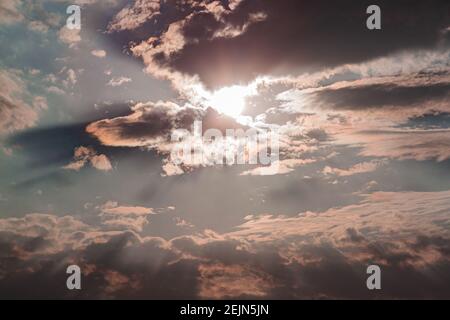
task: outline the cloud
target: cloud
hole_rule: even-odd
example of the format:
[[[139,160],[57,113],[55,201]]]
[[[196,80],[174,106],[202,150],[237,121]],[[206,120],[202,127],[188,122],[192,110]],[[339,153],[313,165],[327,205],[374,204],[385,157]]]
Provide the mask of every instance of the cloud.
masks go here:
[[[47,33],[49,29],[49,28],[46,24],[41,21],[32,21],[28,24],[28,28],[31,30],[36,31],[34,32]]]
[[[358,131],[351,133],[341,134],[338,138],[341,143],[358,146],[362,147],[361,155],[371,157],[383,157],[402,160],[413,159],[419,161],[431,160],[442,161],[450,159],[450,154],[449,150],[450,142],[448,138],[450,130],[444,129],[427,130],[415,129],[387,129],[385,130],[381,129],[376,130]]]
[[[170,135],[173,129],[180,128],[189,129],[194,120],[201,111],[187,107],[183,107],[171,102],[164,102],[160,101],[155,103],[139,103],[134,106],[130,115],[111,119],[102,120],[92,123],[87,126],[86,131],[97,138],[104,145],[120,147],[130,147],[151,146],[155,147],[160,143],[170,141]]]
[[[38,110],[47,110],[48,108],[48,102],[46,97],[40,96],[35,96],[33,100],[33,107]]]
[[[118,215],[130,215],[128,214],[140,216],[141,215],[149,215],[154,213],[154,210],[152,208],[140,207],[134,207],[118,206],[116,202],[109,202],[102,206],[102,212],[107,214]]]
[[[366,61],[392,53],[412,49],[433,48],[438,42],[447,23],[445,13],[448,8],[448,3],[439,0],[433,1],[433,6],[427,6],[418,1],[409,4],[409,10],[405,10],[403,4],[384,1],[378,4],[383,10],[383,32],[370,33],[364,25],[367,18],[366,9],[369,4],[347,1],[343,3],[331,3],[324,1],[309,2],[292,0],[274,2],[254,1],[243,1],[226,19],[235,24],[246,23],[252,13],[261,12],[267,14],[267,18],[256,25],[248,27],[245,33],[233,38],[217,38],[211,41],[208,31],[191,35],[184,32],[183,43],[174,54],[159,57],[160,65],[167,65],[180,72],[199,76],[200,80],[209,87],[218,87],[251,81],[259,75],[275,74],[294,75],[307,71],[315,71],[329,67]],[[183,22],[182,29],[187,30],[197,21],[191,17]],[[216,22],[211,21],[208,26],[213,30],[219,28]],[[410,12],[422,12],[412,19]],[[203,26],[208,21],[204,19]],[[348,19],[349,15],[355,18]]]
[[[109,86],[116,87],[120,86],[126,83],[132,82],[132,80],[131,78],[123,77],[118,77],[110,80],[107,85]]]
[[[162,169],[164,173],[163,176],[174,176],[181,175],[186,173],[184,169],[177,165],[167,160],[164,164],[163,163]]]
[[[338,110],[359,110],[379,108],[383,107],[400,108],[412,108],[416,106],[420,106],[440,103],[446,105],[449,99],[450,93],[450,78],[448,73],[420,73],[407,76],[355,81],[347,83],[338,83],[334,85],[320,89],[312,93],[313,97],[311,104],[333,109]]]
[[[107,156],[103,154],[99,154],[91,147],[87,147],[81,146],[76,148],[75,149],[73,162],[63,167],[64,169],[78,171],[82,168],[89,162],[95,169],[102,171],[108,171],[112,170],[112,166]]]
[[[69,45],[70,47],[74,47],[74,46],[83,39],[81,39],[80,30],[78,29],[70,29],[65,26],[63,27],[62,27],[58,33],[59,39],[62,42]]]
[[[251,176],[269,176],[273,175],[286,174],[291,172],[295,170],[295,168],[301,166],[309,164],[316,162],[316,159],[286,159],[282,160],[278,160],[273,162],[268,166],[257,167],[257,168],[241,173],[242,176],[250,175]]]
[[[114,32],[134,29],[142,25],[149,20],[153,18],[159,14],[160,6],[160,1],[156,0],[147,1],[145,0],[135,0],[134,3],[130,4],[123,8],[120,12],[116,14],[113,20],[109,23],[108,28],[109,32]]]
[[[384,161],[380,161],[374,160],[374,161],[359,163],[355,165],[350,168],[346,169],[333,168],[329,166],[327,166],[322,170],[323,174],[328,175],[334,175],[342,177],[352,176],[352,175],[372,172],[376,170],[386,162]]]
[[[200,279],[199,298],[210,299],[223,299],[253,297],[265,297],[271,289],[275,286],[271,276],[260,271],[254,269],[249,266],[241,265],[206,264],[201,264],[199,267]]]
[[[39,283],[40,279],[55,279],[35,292],[41,297],[69,297],[71,292],[58,290],[50,284],[60,281],[65,284],[65,266],[78,263],[83,269],[85,288],[72,298],[95,297],[177,298],[288,298],[449,298],[450,288],[445,278],[450,267],[450,236],[448,232],[450,200],[449,191],[439,192],[377,192],[363,197],[360,203],[318,212],[304,212],[292,217],[280,215],[251,215],[232,231],[220,234],[210,230],[194,235],[177,237],[169,240],[144,235],[141,220],[154,212],[150,207],[123,206],[111,201],[99,207],[100,224],[93,224],[92,218],[85,221],[71,216],[60,217],[46,214],[30,214],[20,218],[0,218],[1,259],[8,257],[8,261],[0,270],[0,296],[5,298],[25,294],[30,286]],[[378,264],[382,270],[383,292],[373,292],[365,289],[366,267],[370,264]]]
[[[93,56],[100,58],[102,58],[106,57],[106,53],[107,54],[105,50],[92,50],[91,53]]]
[[[24,20],[24,16],[23,15],[20,11],[19,9],[21,5],[21,1],[19,0],[4,0],[0,5],[0,23],[3,24],[12,24],[20,22]]]
[[[159,148],[163,152],[166,143],[171,142],[171,134],[178,129],[182,129],[191,130],[195,120],[202,121],[202,128],[203,132],[211,128],[217,129],[224,133],[228,129],[246,128],[231,118],[220,114],[216,111],[210,108],[206,109],[198,108],[192,106],[188,104],[181,106],[175,103],[167,101],[159,101],[157,102],[138,103],[131,108],[131,114],[126,116],[102,120],[89,124],[86,129],[87,132],[95,137],[103,144],[108,146],[123,147],[144,147]]]
[[[450,77],[448,71],[442,67],[433,70],[425,66],[424,69],[393,75],[372,76],[360,74],[355,79],[327,81],[327,73],[317,75],[296,80],[293,84],[297,87],[303,81],[303,88],[296,88],[285,90],[277,95],[277,100],[282,102],[280,108],[290,112],[316,112],[320,110],[333,111],[367,111],[388,114],[403,113],[409,110],[428,108],[429,109],[444,109],[449,107],[447,102],[450,91]],[[323,83],[325,81],[332,84]]]
[[[47,102],[45,98],[40,96],[34,98],[33,105],[29,105],[26,101],[29,97],[26,84],[22,79],[20,71],[10,70],[0,70],[0,134],[9,134],[13,132],[31,127],[37,122],[39,115],[39,111],[47,108]]]
[[[149,208],[136,206],[119,206],[117,202],[109,201],[103,205],[99,208],[100,212],[100,216],[103,224],[115,228],[127,228],[134,231],[138,232],[142,232],[144,226],[149,223],[148,216],[151,215],[156,214],[153,208]]]
[[[172,10],[161,10],[158,21],[164,21],[165,25],[163,33],[158,34],[150,34],[145,42],[142,39],[131,45],[130,50],[136,57],[141,57],[146,65],[146,71],[155,77],[170,80],[175,88],[183,93],[183,95],[189,95],[194,91],[198,91],[196,86],[201,86],[196,75],[189,75],[174,68],[167,62],[174,57],[190,42],[195,42],[204,37],[209,40],[215,38],[230,38],[235,37],[247,30],[249,26],[264,20],[266,16],[263,12],[252,12],[249,16],[248,20],[237,23],[237,24],[227,21],[227,17],[235,10],[241,1],[234,1],[227,4],[216,1],[186,1],[170,7]],[[141,3],[139,12],[146,11]],[[138,5],[137,1],[134,5]]]
[[[222,29],[218,29],[213,35],[212,38],[232,38],[237,37],[245,33],[251,25],[266,20],[268,16],[265,12],[259,12],[250,14],[249,15],[248,21],[241,25],[237,25],[229,24],[225,25]]]
[[[95,228],[84,223],[70,216],[59,217],[47,214],[29,214],[22,218],[0,219],[0,231],[2,235],[2,241],[6,240],[8,234],[17,237],[15,241],[24,241],[24,239],[42,239],[40,246],[36,246],[33,250],[24,250],[25,258],[30,255],[53,254],[65,250],[82,248],[89,243],[94,242],[101,242],[102,235],[95,233]],[[103,236],[108,236],[108,233],[104,233]]]
[[[353,80],[337,81],[329,85],[317,85],[302,89],[291,89],[279,94],[277,98],[281,103],[278,108],[274,108],[274,112],[291,114],[295,115],[290,124],[283,124],[282,129],[291,127],[313,132],[315,136],[332,145],[345,145],[360,148],[360,156],[403,160],[414,159],[419,161],[430,160],[444,161],[448,159],[447,144],[447,129],[444,117],[440,127],[414,126],[414,119],[420,119],[427,115],[442,115],[450,110],[449,100],[450,88],[449,74],[446,70],[436,69],[393,76],[375,77]],[[374,168],[373,164],[365,163],[363,167],[344,169],[325,168],[325,172],[339,175]],[[323,132],[322,136],[317,136],[317,132]]]
[[[64,95],[65,93],[65,91],[55,86],[51,86],[47,88],[47,90],[50,94],[51,93],[58,95]]]
[[[128,113],[108,107],[94,110],[78,124],[30,131],[3,149],[6,165],[23,156],[31,176],[13,171],[6,176],[8,186],[0,198],[5,215],[0,220],[0,298],[146,298],[199,299],[406,298],[450,298],[449,192],[373,192],[400,189],[440,190],[446,187],[445,181],[430,179],[414,183],[435,169],[444,171],[445,163],[388,161],[409,159],[445,161],[449,159],[449,128],[445,114],[449,113],[448,34],[448,1],[410,2],[407,9],[402,4],[382,1],[383,32],[369,32],[365,27],[367,3],[284,0],[270,2],[257,0],[217,1],[134,1],[128,1],[123,8],[108,8],[107,37],[112,43],[106,47],[127,49],[143,60],[146,72],[159,79],[169,79],[179,95],[171,101],[136,103]],[[210,103],[216,87],[228,86],[218,101],[226,106],[229,92],[252,91],[244,114],[247,125],[277,130],[281,135],[280,160],[267,167],[204,169],[192,175],[162,179],[159,175],[176,176],[211,165],[207,162],[174,164],[169,156],[173,146],[171,134],[190,128],[195,120],[203,120],[203,129],[247,129],[244,125],[215,111]],[[67,66],[56,76],[43,65],[40,73],[12,70],[0,70],[0,134],[8,134],[34,126],[50,101],[24,79],[38,80],[42,77],[48,92],[59,94],[73,90],[74,97],[53,97],[90,103],[88,82],[80,81],[82,67],[88,80],[92,71],[78,64],[85,58],[115,57],[93,42],[83,56],[60,58]],[[71,293],[65,289],[65,266],[78,263],[83,269],[83,291]],[[375,263],[382,267],[383,292],[366,290],[366,266]],[[106,78],[107,86],[133,89],[139,78],[118,70],[128,77]],[[110,173],[101,175],[90,169],[76,175],[60,170],[49,174],[40,170],[44,158],[46,167],[51,163],[76,171],[88,167]],[[13,11],[21,5],[16,0],[0,4],[0,17],[9,24],[24,18],[3,10],[6,5]],[[58,35],[63,43],[74,46],[81,41],[81,33],[60,29]],[[24,26],[43,33],[55,25],[46,20],[26,22]],[[97,30],[105,12],[94,7],[95,27],[87,16],[86,32]],[[177,210],[166,217],[153,205],[167,202],[177,204]],[[144,176],[140,173],[148,167],[148,151],[163,167]],[[33,204],[54,214],[31,213],[21,217]],[[412,176],[410,164],[428,169]],[[59,201],[51,197],[54,185],[58,187]],[[77,3],[101,5],[97,0],[81,0]],[[212,143],[206,147],[217,151],[222,145]],[[56,118],[69,116],[61,108]],[[58,140],[58,150],[49,141]],[[217,230],[202,230],[213,225]],[[113,172],[112,159],[118,164]],[[79,93],[88,99],[77,99]]]
[[[89,124],[85,131],[100,141],[104,146],[119,147],[143,147],[157,151],[163,158],[162,170],[164,176],[180,175],[199,167],[215,165],[207,155],[217,154],[217,150],[223,148],[224,140],[207,142],[201,139],[203,134],[209,129],[219,130],[224,136],[228,129],[241,129],[245,131],[247,127],[239,123],[233,118],[220,114],[212,108],[204,109],[194,107],[188,104],[181,106],[172,102],[159,101],[159,102],[138,103],[132,107],[130,115],[109,119],[100,120]],[[187,142],[193,144],[199,142],[194,139],[200,139],[202,143],[199,152],[201,159],[188,159],[179,163],[175,163],[175,159],[172,159],[171,155],[174,148],[180,148],[181,144]],[[195,136],[194,121],[201,121],[200,136]],[[173,140],[175,136],[184,138],[180,140]],[[236,143],[244,138],[235,137]]]

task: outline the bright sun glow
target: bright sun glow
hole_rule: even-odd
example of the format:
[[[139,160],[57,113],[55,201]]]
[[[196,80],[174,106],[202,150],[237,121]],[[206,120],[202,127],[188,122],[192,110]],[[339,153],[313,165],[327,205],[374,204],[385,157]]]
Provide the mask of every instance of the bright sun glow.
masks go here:
[[[220,112],[235,118],[241,114],[245,107],[247,97],[256,94],[254,86],[236,86],[225,87],[213,92],[208,98],[208,102],[212,105],[211,106]]]

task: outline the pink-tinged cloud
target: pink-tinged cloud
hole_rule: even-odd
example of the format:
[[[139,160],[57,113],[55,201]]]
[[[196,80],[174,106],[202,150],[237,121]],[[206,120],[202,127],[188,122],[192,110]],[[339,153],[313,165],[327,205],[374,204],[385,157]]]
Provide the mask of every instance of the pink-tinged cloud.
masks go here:
[[[106,155],[102,154],[98,154],[92,147],[87,147],[81,146],[74,149],[74,158],[72,162],[62,168],[67,170],[71,170],[78,171],[83,168],[86,164],[90,163],[92,167],[101,171],[109,171],[113,169],[111,163],[109,159]]]

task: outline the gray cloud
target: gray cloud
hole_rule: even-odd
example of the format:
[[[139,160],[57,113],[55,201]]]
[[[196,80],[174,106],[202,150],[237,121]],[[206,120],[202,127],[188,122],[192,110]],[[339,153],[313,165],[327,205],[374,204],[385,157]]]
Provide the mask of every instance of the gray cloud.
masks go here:
[[[267,12],[267,19],[249,27],[245,33],[233,38],[221,38],[210,40],[207,34],[192,34],[185,31],[185,45],[164,62],[182,72],[199,75],[201,80],[208,85],[214,87],[249,81],[259,75],[268,74],[296,74],[344,64],[361,62],[402,50],[435,47],[448,23],[448,2],[437,0],[430,5],[426,5],[418,1],[406,3],[402,2],[382,1],[377,4],[383,9],[383,32],[370,32],[365,28],[366,8],[372,3],[347,1],[332,3],[325,1],[295,1],[287,0],[274,2],[256,1],[244,1],[231,13],[226,18],[231,24],[239,24],[247,20],[250,14],[256,12]],[[196,23],[196,19],[190,19],[184,28],[189,28]],[[211,23],[210,28],[216,28],[216,23]],[[421,12],[412,17],[411,12]],[[201,25],[208,23],[203,19]]]
[[[445,278],[449,269],[449,249],[450,238],[446,213],[449,207],[449,192],[419,193],[410,192],[388,193],[379,192],[368,196],[359,204],[318,212],[305,212],[293,217],[269,215],[251,216],[233,231],[220,234],[207,230],[195,236],[184,236],[168,240],[137,233],[131,222],[128,229],[125,218],[122,224],[108,224],[92,225],[72,217],[60,217],[38,214],[0,220],[0,241],[3,264],[0,269],[0,294],[3,298],[24,297],[95,298],[131,297],[140,298],[336,298],[448,298],[450,291]],[[84,289],[76,294],[64,290],[64,265],[78,263],[84,270]],[[383,271],[383,291],[375,294],[365,288],[365,269],[368,264],[379,264]],[[45,286],[35,286],[46,279],[54,279]],[[30,292],[29,285],[37,289]],[[428,204],[420,209],[422,203]]]

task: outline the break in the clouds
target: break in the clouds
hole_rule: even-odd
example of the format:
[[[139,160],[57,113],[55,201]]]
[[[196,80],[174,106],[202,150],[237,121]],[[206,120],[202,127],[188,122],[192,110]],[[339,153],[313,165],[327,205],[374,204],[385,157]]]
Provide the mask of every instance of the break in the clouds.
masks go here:
[[[448,1],[377,1],[381,9],[381,30],[369,30],[366,25],[368,1],[250,0],[150,0],[72,1],[81,8],[82,28],[71,30],[66,25],[68,1],[60,0],[28,1],[5,0],[0,8],[0,83],[0,298],[110,299],[114,298],[235,299],[359,299],[449,298],[450,126],[450,9]],[[275,131],[278,143],[277,158],[267,164],[218,164],[207,160],[175,162],[171,156],[176,147],[172,137],[194,132],[196,121],[201,121],[200,136],[211,129],[224,134],[229,130]],[[79,264],[83,276],[81,292],[66,289],[66,266]],[[382,269],[382,291],[366,289],[367,265],[377,264]],[[203,153],[219,154],[228,146],[211,139],[199,147]],[[242,142],[238,136],[225,141],[231,146]],[[251,157],[256,150],[246,150],[244,155]]]

